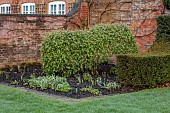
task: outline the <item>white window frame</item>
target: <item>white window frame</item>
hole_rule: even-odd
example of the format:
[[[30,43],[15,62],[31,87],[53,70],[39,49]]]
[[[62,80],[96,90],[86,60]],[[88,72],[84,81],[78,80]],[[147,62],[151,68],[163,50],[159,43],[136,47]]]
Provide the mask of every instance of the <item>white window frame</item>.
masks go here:
[[[36,10],[35,6],[35,3],[23,3],[22,6],[22,14],[35,14],[35,8]]]
[[[57,15],[65,15],[66,11],[66,3],[62,1],[53,1],[55,2],[50,2],[48,6],[48,10],[49,8],[48,13],[48,14]]]
[[[0,7],[0,14],[11,14],[11,5],[9,4],[1,4]]]

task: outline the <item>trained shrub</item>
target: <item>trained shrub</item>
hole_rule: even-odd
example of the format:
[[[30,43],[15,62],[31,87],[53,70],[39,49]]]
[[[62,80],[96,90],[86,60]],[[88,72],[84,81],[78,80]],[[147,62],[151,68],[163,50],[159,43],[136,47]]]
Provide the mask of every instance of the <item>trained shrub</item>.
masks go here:
[[[133,53],[138,52],[137,47],[135,43],[134,38],[129,28],[123,25],[99,25],[89,31],[85,32],[86,31],[64,31],[53,33],[52,33],[46,37],[42,45],[41,51],[42,55],[42,61],[44,70],[48,75],[53,74],[58,74],[62,76],[69,76],[80,72],[91,71],[96,71],[97,66],[102,56],[111,56],[112,54],[123,53]]]
[[[117,58],[117,67],[116,71],[117,75],[117,80],[122,84],[126,85],[139,86],[148,86],[150,87],[160,83],[162,83],[170,81],[170,54],[162,54],[158,55],[118,55]]]
[[[99,50],[104,51],[106,52],[103,52],[107,54],[110,53],[111,55],[116,54],[124,54],[137,53],[138,51],[134,37],[131,31],[127,26],[123,25],[110,25],[104,24],[106,25],[100,24],[102,25],[98,25],[94,28],[89,31],[92,33],[92,38],[94,39],[97,46],[96,46]]]
[[[157,20],[158,29],[156,39],[157,43],[159,41],[170,41],[170,15],[162,15],[158,17]]]

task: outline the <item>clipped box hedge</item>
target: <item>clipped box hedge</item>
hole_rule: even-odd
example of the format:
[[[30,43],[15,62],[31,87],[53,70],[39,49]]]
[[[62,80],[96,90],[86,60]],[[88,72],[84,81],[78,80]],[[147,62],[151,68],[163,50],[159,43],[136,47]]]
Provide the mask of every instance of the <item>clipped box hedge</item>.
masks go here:
[[[95,72],[100,61],[101,57],[110,56],[114,54],[136,53],[138,50],[133,36],[132,33],[128,27],[124,25],[99,25],[94,28],[88,31],[64,31],[52,33],[47,36],[44,41],[43,41],[41,50],[42,56],[42,61],[44,70],[47,75],[53,74],[57,74],[61,76],[70,76],[77,73],[82,72],[82,73],[88,70],[89,71]]]
[[[150,87],[160,83],[169,82],[170,80],[170,54],[161,54],[157,55],[118,55],[117,58],[117,71],[116,69],[117,75],[117,79],[120,83],[125,85],[140,86],[148,86]]]

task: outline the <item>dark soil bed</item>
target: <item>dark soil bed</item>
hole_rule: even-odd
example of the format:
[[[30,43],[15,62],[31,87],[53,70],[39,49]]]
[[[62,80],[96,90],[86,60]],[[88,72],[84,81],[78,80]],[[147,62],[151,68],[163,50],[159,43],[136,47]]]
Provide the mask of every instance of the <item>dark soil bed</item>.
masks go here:
[[[19,87],[23,86],[25,87],[29,87],[28,84],[26,84],[27,79],[30,79],[30,77],[33,73],[36,77],[42,76],[46,76],[45,73],[43,73],[42,69],[41,64],[32,64],[34,65],[25,66],[27,65],[19,66],[15,66],[8,68],[1,69],[0,74],[0,82],[7,83],[14,86]],[[37,88],[34,89],[36,90],[46,92],[50,94],[59,95],[65,96],[73,98],[83,98],[91,96],[95,96],[95,95],[87,91],[82,91],[79,89],[89,86],[90,82],[84,82],[80,84],[78,84],[75,77],[69,77],[68,79],[67,77],[67,82],[68,82],[72,89],[71,91],[67,92],[65,92],[55,91],[51,89],[41,90]],[[146,87],[142,87],[138,88],[129,86],[121,86],[120,88],[112,90],[109,90],[100,86],[101,85],[95,85],[94,88],[98,89],[100,93],[100,95],[112,95],[126,93],[139,91],[145,89],[146,89]],[[115,77],[113,76],[111,77],[104,77],[109,81],[115,81]],[[166,84],[161,84],[155,87],[160,87],[164,86],[169,87],[170,85],[170,83],[164,83]]]

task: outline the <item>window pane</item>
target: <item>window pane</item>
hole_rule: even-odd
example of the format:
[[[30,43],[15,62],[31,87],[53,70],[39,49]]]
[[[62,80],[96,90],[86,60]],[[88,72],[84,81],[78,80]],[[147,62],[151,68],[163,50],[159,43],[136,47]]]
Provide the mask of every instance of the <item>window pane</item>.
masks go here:
[[[25,11],[25,6],[23,6],[23,11]]]
[[[32,6],[32,9],[35,13],[35,6]]]
[[[61,15],[61,11],[58,11],[58,14]]]
[[[2,13],[5,14],[5,7],[2,7]]]
[[[51,15],[53,12],[53,5],[51,5]]]
[[[34,10],[32,10],[33,8],[31,5],[30,7],[30,12]]]
[[[65,6],[66,5],[62,4],[62,10],[65,10]]]
[[[57,7],[56,9],[56,5],[54,5],[54,11],[56,11]]]
[[[28,11],[28,6],[26,6],[26,11]]]
[[[59,10],[61,10],[61,4],[59,4]]]
[[[1,8],[1,14],[2,12],[2,6]]]
[[[9,6],[9,14],[11,10],[11,9]]]

